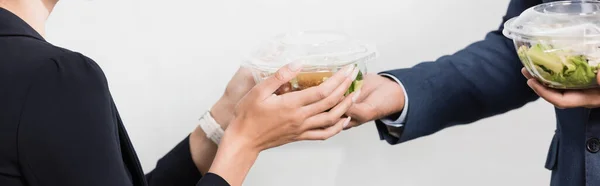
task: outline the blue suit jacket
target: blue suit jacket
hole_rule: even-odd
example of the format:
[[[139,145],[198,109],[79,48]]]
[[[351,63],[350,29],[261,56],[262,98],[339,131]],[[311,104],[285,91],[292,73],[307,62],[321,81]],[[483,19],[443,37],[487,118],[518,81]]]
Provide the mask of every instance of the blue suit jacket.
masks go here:
[[[421,63],[411,68],[394,70],[385,72],[394,76],[403,83],[410,100],[410,104],[400,139],[389,135],[389,131],[381,121],[376,121],[381,138],[392,144],[396,144],[431,134],[450,126],[469,123],[515,109],[539,98],[526,84],[526,80],[519,70],[523,67],[516,53],[513,42],[502,35],[502,24],[498,29],[487,34],[484,40],[474,43],[452,55],[442,57],[434,61]],[[552,140],[545,167],[553,171],[551,185],[586,186],[600,186],[600,153],[594,153],[599,147],[600,143],[596,140],[600,135],[600,109],[575,108],[573,109],[556,109],[557,123],[556,133]],[[503,22],[513,17],[517,16],[527,8],[543,3],[542,0],[511,0]]]

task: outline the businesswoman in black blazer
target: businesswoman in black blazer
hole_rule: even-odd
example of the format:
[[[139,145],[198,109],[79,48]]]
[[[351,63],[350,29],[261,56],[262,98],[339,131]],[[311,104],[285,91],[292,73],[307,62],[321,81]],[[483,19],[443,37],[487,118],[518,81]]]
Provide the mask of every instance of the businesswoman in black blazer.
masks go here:
[[[325,139],[338,133],[351,119],[342,117],[358,93],[345,97],[343,95],[358,72],[349,66],[318,87],[278,96],[272,93],[298,73],[301,64],[293,63],[279,70],[275,76],[255,86],[245,70],[240,70],[231,81],[223,96],[213,107],[210,114],[226,130],[219,144],[210,140],[200,126],[159,161],[151,173],[144,175],[139,162],[109,91],[106,78],[97,64],[82,54],[54,46],[44,40],[44,24],[57,0],[0,0],[0,186],[104,186],[185,185],[208,186],[240,185],[259,153],[263,150],[299,140],[316,140]]]

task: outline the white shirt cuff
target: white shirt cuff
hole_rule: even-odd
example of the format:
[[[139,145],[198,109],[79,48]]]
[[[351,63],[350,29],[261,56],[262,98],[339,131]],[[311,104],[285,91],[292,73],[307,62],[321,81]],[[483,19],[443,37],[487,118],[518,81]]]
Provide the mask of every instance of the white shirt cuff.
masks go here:
[[[394,80],[400,85],[404,92],[405,100],[403,109],[401,115],[397,118],[393,118],[387,117],[380,119],[380,121],[389,126],[396,127],[401,127],[404,125],[407,113],[408,108],[408,104],[409,100],[408,101],[408,96],[403,85],[397,78],[392,75],[383,73],[379,74],[379,75],[383,76],[388,77]]]

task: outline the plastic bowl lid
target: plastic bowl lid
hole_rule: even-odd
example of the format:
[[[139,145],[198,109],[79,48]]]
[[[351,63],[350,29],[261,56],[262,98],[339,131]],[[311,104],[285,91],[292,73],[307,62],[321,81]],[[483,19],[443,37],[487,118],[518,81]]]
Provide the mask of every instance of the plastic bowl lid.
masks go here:
[[[517,17],[512,18],[505,23],[503,33],[507,37],[513,39],[520,39],[525,40],[534,39],[587,39],[600,41],[600,1],[595,1],[585,0],[583,1],[560,1],[541,4],[527,9]]]
[[[370,61],[376,57],[376,52],[374,47],[365,44],[351,38],[347,35],[339,32],[329,31],[305,31],[282,34],[277,36],[265,43],[255,52],[249,57],[246,63],[255,68],[266,71],[274,71],[289,63],[300,60],[302,61],[305,70],[343,66],[348,64],[364,62]]]

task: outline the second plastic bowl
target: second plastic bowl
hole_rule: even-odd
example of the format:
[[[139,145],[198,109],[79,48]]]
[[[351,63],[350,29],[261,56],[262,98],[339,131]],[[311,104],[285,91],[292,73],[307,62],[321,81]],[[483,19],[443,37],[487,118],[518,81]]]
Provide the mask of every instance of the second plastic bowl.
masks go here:
[[[598,26],[600,18],[600,1],[559,1],[537,5],[526,10],[520,15],[507,21],[504,25],[503,35],[513,40],[518,56],[528,72],[540,82],[549,87],[559,89],[583,89],[599,87],[596,78],[600,63],[600,27]]]

